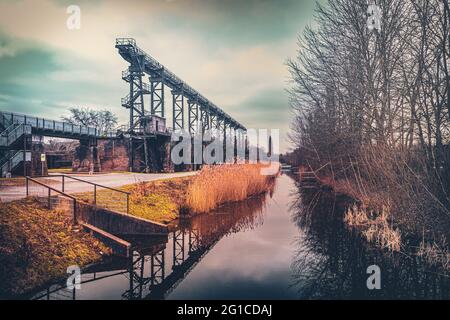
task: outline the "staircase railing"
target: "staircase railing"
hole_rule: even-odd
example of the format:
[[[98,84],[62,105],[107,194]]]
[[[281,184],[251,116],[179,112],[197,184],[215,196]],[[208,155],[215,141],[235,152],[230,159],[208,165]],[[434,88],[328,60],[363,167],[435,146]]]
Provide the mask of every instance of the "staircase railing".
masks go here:
[[[0,173],[2,177],[6,177],[8,173],[10,173],[22,162],[31,160],[31,151],[29,151],[19,150],[10,157],[7,159],[5,163],[1,164],[0,171]]]
[[[7,118],[5,115],[6,114],[0,113],[0,125],[4,128],[6,129],[7,128],[13,124],[12,120]]]
[[[31,127],[30,125],[20,124],[13,124],[10,126],[0,134],[0,147],[5,147],[9,146],[24,135],[25,134],[31,134]]]

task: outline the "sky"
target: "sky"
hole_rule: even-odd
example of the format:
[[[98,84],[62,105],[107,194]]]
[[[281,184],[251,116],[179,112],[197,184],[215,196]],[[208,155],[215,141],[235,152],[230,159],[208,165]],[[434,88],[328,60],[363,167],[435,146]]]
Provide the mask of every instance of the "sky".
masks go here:
[[[282,153],[289,149],[288,133],[291,114],[286,90],[289,84],[289,73],[285,64],[288,58],[295,57],[297,49],[297,38],[307,24],[312,23],[315,2],[311,0],[149,0],[145,1],[59,0],[0,0],[0,110],[27,114],[59,120],[61,116],[67,115],[69,107],[83,107],[112,110],[118,117],[120,123],[127,123],[128,110],[120,106],[121,97],[127,96],[127,85],[121,78],[121,71],[127,69],[127,64],[120,56],[115,48],[115,39],[119,37],[134,38],[139,46],[182,79],[241,123],[248,128],[280,129]],[[70,15],[66,12],[69,5],[78,5],[81,11],[80,29],[69,30],[66,23]]]

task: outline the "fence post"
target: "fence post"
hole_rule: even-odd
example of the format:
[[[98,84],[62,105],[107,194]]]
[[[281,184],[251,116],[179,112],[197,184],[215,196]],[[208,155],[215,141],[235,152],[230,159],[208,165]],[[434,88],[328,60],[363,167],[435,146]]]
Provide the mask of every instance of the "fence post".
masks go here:
[[[30,196],[29,195],[29,178],[27,175],[26,180],[26,197]]]
[[[127,210],[126,211],[128,215],[129,213],[129,195],[127,192]]]
[[[65,177],[66,176],[62,175],[62,192],[65,192]]]
[[[73,213],[74,225],[78,224],[77,223],[77,203],[76,199],[73,199],[73,207],[74,205]]]
[[[96,193],[97,189],[95,184],[94,186],[94,203],[96,206],[97,202],[97,198],[96,200],[97,191]]]
[[[51,209],[51,203],[50,199],[51,195],[51,190],[52,189],[48,188],[48,209]]]

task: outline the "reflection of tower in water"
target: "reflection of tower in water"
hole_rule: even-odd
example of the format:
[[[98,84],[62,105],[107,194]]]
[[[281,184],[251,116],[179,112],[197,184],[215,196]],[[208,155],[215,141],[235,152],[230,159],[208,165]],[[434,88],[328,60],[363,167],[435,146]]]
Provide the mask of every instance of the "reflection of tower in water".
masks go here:
[[[255,228],[263,223],[263,211],[266,195],[264,194],[249,199],[243,202],[228,204],[211,213],[199,215],[189,219],[180,220],[178,225],[170,234],[163,247],[147,256],[147,250],[138,249],[133,254],[130,271],[130,288],[122,297],[129,299],[138,299],[142,298],[153,299],[163,299],[172,291],[216,244],[223,237],[230,234]],[[149,272],[145,272],[147,265],[149,265]],[[149,259],[149,263],[145,264],[145,259]]]
[[[122,258],[114,259],[110,262],[90,267],[82,273],[82,289],[90,282],[108,278],[122,282],[125,276],[128,284],[121,295],[122,299],[164,299],[221,239],[231,234],[253,229],[263,224],[263,214],[267,196],[273,193],[274,183],[270,193],[258,195],[241,202],[227,204],[211,213],[198,215],[189,219],[182,219],[172,228],[168,236],[156,236],[139,239],[129,239],[133,244],[133,250],[130,258],[126,259]],[[34,296],[35,299],[71,299],[82,298],[78,292],[69,290],[63,285],[56,284]]]

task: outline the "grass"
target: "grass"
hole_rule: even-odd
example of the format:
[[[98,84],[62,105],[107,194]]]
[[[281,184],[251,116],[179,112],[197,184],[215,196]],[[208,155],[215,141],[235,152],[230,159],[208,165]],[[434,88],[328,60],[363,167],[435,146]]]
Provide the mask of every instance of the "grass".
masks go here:
[[[210,211],[225,203],[244,200],[248,197],[266,192],[273,186],[273,176],[266,176],[259,174],[264,165],[256,164],[243,164],[239,165],[205,166],[197,176],[156,180],[148,182],[139,182],[135,184],[120,187],[119,190],[130,192],[130,201],[129,214],[157,222],[167,224],[180,217],[180,212],[202,213]],[[125,200],[124,196],[113,191],[104,189],[97,191],[97,203],[110,209],[124,212],[123,204]],[[93,192],[86,192],[73,195],[89,203],[93,203]],[[121,205],[122,211],[116,207]]]
[[[0,178],[0,188],[4,187],[21,186],[25,186],[25,178],[23,177],[19,177],[15,178]]]
[[[0,190],[3,188],[11,187],[24,186],[26,185],[26,179],[23,177],[15,177],[13,178],[0,178]],[[60,183],[57,179],[53,179],[50,177],[46,177],[48,178],[39,178],[39,182],[40,181],[46,184],[53,184]]]
[[[51,173],[71,173],[73,172],[72,167],[69,167],[65,168],[58,168],[48,169],[48,172]]]
[[[81,267],[100,260],[103,255],[110,254],[110,249],[93,237],[73,227],[71,217],[64,214],[62,210],[49,210],[45,208],[35,199],[30,198],[22,200],[0,204],[0,297],[9,297],[22,294],[34,288],[42,286],[55,279],[62,279],[67,276],[67,267],[71,265],[77,265]]]
[[[438,242],[428,243],[424,240],[421,243],[416,254],[420,257],[424,259],[431,265],[440,266],[447,270],[450,270],[450,253],[448,248],[448,244],[445,238]]]
[[[416,233],[411,231],[408,227],[408,222],[393,216],[392,212],[401,210],[398,205],[400,194],[395,194],[396,200],[392,200],[392,193],[390,194],[386,191],[372,190],[347,179],[334,180],[332,177],[320,177],[320,182],[332,188],[335,193],[346,195],[353,199],[358,203],[348,208],[344,216],[344,220],[346,224],[353,228],[357,228],[361,234],[368,242],[392,252],[399,252],[404,249],[410,254],[416,255],[426,261],[430,265],[437,266],[446,270],[450,270],[450,256],[448,243],[445,237],[441,239],[435,240],[431,239],[423,234],[421,244],[417,247],[408,247],[407,240],[404,244],[405,239],[418,238]],[[395,229],[393,226],[395,221]]]
[[[345,214],[344,220],[350,227],[357,227],[361,229],[362,234],[368,242],[373,243],[380,247],[388,250],[392,252],[400,252],[402,243],[401,234],[398,228],[395,230],[390,222],[390,211],[388,207],[384,206],[380,212],[371,211],[364,206],[358,206],[356,204],[348,208]]]
[[[125,191],[131,192],[130,201],[130,214],[161,223],[167,223],[179,217],[179,212],[185,202],[188,186],[192,179],[192,177],[183,177],[185,178],[180,178],[161,180],[150,182],[143,182],[122,188]]]
[[[210,211],[227,202],[232,202],[241,201],[255,195],[263,193],[269,190],[273,181],[273,176],[262,175],[261,170],[264,166],[261,164],[238,164],[235,165],[206,166],[201,170],[200,174],[193,178],[192,183],[189,185],[186,200],[186,207],[191,211],[197,213],[201,213]]]
[[[135,184],[123,186],[117,189],[124,191],[130,192],[130,203],[129,214],[157,222],[166,224],[175,219],[178,218],[180,209],[185,203],[187,188],[193,177],[184,177],[178,178],[165,179],[147,182],[139,182]],[[107,189],[97,191],[97,203],[112,210],[124,211],[125,200],[124,195]],[[89,203],[93,203],[93,192],[86,192],[73,195]],[[120,206],[122,210],[117,210]]]

